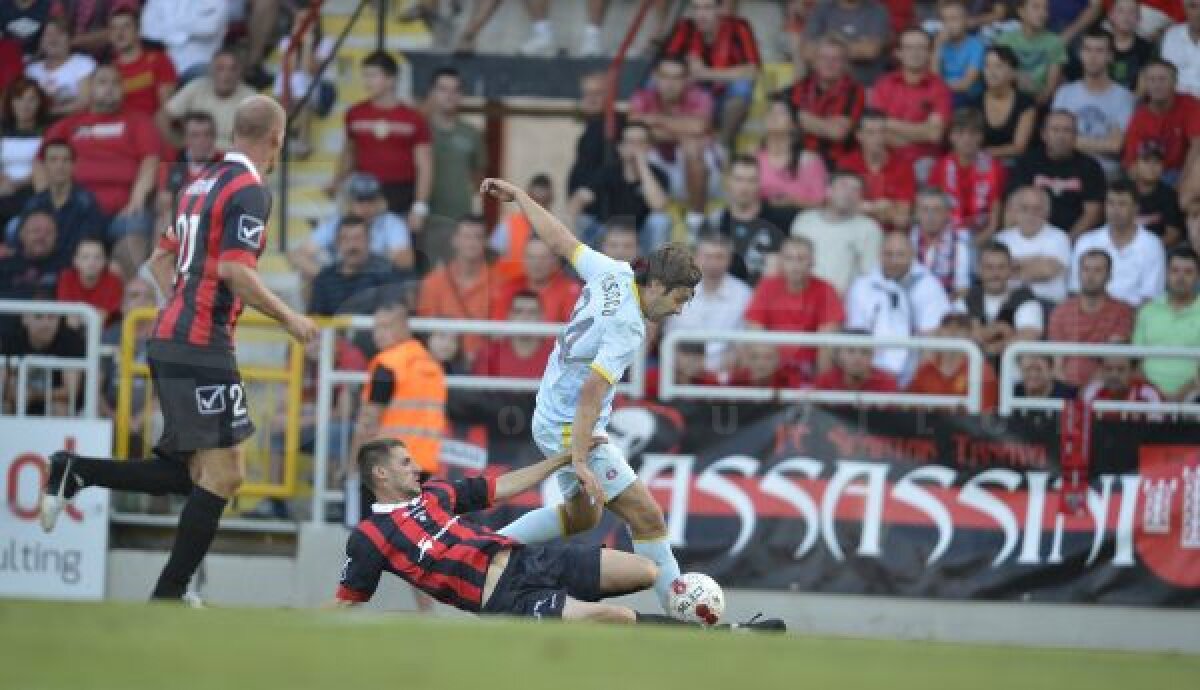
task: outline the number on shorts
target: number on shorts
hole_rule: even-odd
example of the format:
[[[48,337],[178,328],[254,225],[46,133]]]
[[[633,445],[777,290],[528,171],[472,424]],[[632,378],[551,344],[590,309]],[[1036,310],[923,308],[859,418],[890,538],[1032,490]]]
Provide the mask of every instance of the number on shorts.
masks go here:
[[[233,405],[233,415],[236,417],[242,417],[248,415],[248,410],[244,402],[244,388],[242,384],[231,384],[229,387],[230,395]]]
[[[194,257],[196,237],[201,217],[197,214],[185,215],[181,214],[177,218],[175,225],[175,232],[180,243],[179,254],[177,262],[177,272],[181,274],[187,272]]]

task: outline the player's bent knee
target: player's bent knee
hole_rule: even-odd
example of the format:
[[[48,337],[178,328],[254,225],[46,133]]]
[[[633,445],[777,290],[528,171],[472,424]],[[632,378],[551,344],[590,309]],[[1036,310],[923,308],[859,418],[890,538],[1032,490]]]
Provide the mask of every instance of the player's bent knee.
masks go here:
[[[629,568],[630,588],[636,592],[653,587],[655,582],[659,580],[659,565],[648,558],[634,554],[630,554],[632,563]]]

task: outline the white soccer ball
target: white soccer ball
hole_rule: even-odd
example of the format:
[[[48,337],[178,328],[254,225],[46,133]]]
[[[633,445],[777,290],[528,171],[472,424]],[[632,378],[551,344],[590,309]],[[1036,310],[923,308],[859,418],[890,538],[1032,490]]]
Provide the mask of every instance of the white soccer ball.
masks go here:
[[[671,593],[669,603],[672,614],[678,619],[710,626],[717,624],[723,615],[725,607],[724,591],[715,580],[707,575],[693,572],[683,574],[671,582]]]

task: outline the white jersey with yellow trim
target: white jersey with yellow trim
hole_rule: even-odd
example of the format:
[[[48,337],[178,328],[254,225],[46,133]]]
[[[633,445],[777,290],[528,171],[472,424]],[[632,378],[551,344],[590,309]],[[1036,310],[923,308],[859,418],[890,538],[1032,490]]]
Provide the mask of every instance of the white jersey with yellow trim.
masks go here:
[[[645,326],[633,270],[628,263],[617,261],[580,243],[571,259],[573,267],[585,283],[567,325],[558,338],[540,385],[536,400],[535,424],[568,426],[573,422],[582,387],[591,372],[595,371],[615,386],[638,355],[645,337]],[[594,432],[603,436],[611,415],[614,390],[605,398]]]

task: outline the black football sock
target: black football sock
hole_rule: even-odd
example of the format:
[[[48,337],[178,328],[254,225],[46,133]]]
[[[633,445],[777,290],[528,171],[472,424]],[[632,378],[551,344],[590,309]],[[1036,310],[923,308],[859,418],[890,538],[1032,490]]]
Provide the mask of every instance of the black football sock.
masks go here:
[[[186,463],[181,460],[156,456],[152,458],[137,460],[121,460],[77,456],[71,466],[71,472],[82,479],[85,485],[103,487],[117,490],[160,495],[169,494],[188,495],[193,486]]]
[[[636,620],[638,624],[672,625],[677,626],[700,627],[698,623],[694,623],[677,619],[663,614],[651,614],[639,612],[635,612]]]
[[[178,528],[169,558],[162,572],[152,595],[153,599],[180,599],[186,591],[190,579],[207,553],[216,534],[220,517],[227,503],[225,499],[199,486],[194,486],[180,515]]]

